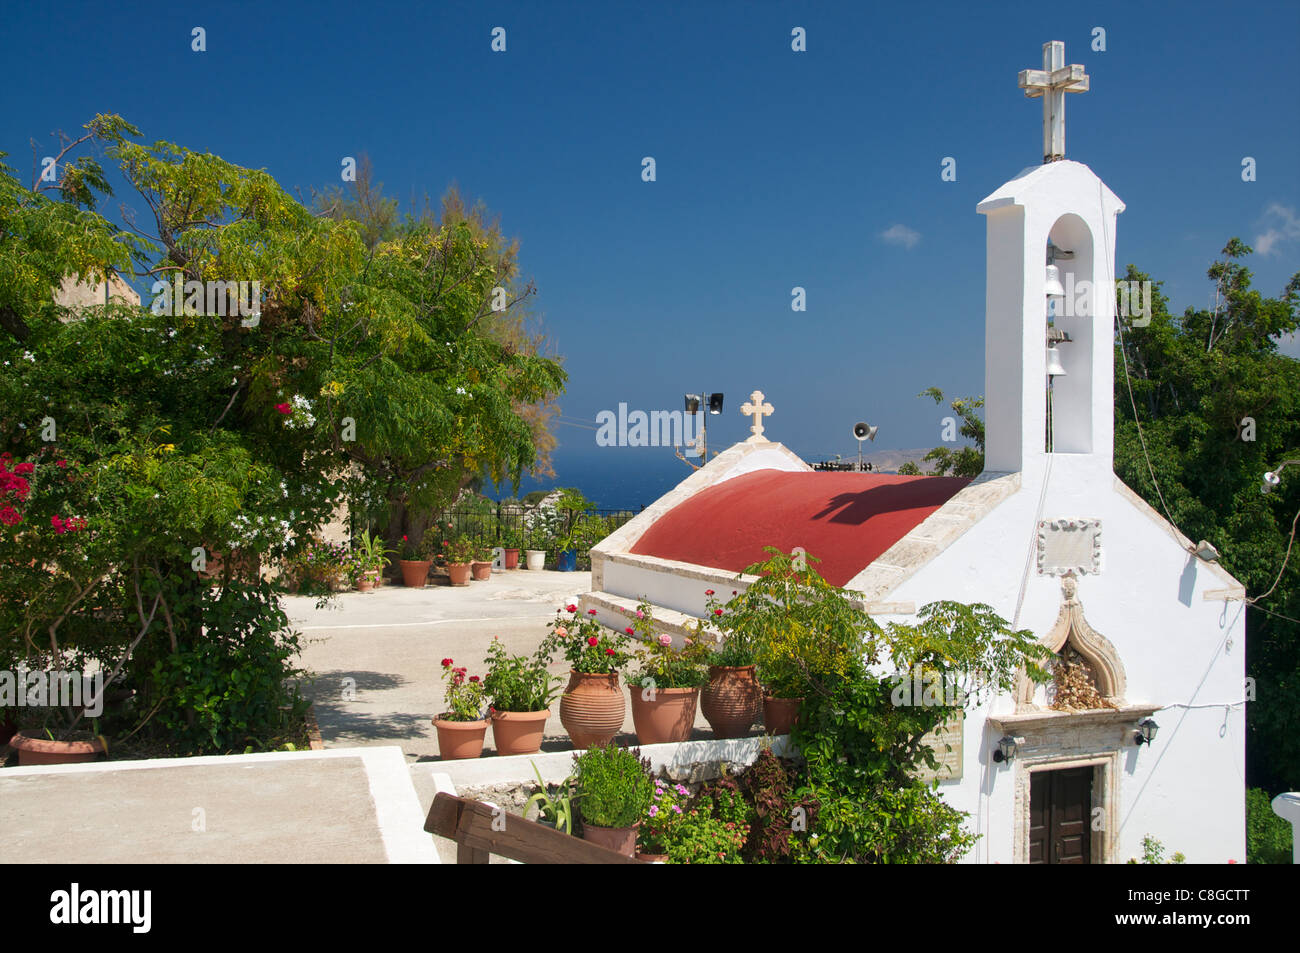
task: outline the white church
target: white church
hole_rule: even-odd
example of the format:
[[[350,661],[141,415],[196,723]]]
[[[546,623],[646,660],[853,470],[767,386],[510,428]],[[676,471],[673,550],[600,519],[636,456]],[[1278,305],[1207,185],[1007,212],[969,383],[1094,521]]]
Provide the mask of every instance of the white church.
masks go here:
[[[1044,44],[1044,68],[1019,74],[1027,96],[1044,98],[1044,162],[1003,184],[976,207],[986,218],[985,471],[975,479],[817,471],[765,432],[764,418],[774,410],[757,391],[742,410],[755,418],[751,438],[720,453],[592,551],[592,591],[583,602],[612,627],[645,596],[668,626],[682,633],[705,613],[705,589],[734,590],[738,571],[763,557],[763,546],[807,550],[826,579],[854,591],[877,620],[909,621],[920,607],[937,599],[984,603],[1059,654],[1086,662],[1104,706],[1079,711],[1051,709],[1047,687],[1023,680],[1018,691],[967,709],[965,721],[946,731],[939,790],[980,837],[968,863],[1120,863],[1141,855],[1146,834],[1195,863],[1245,862],[1245,593],[1241,584],[1116,477],[1113,470],[1114,282],[1116,222],[1124,205],[1086,165],[1064,159],[1064,94],[1088,89],[1083,67],[1064,65],[1064,45]],[[1101,289],[1061,307],[1064,286]]]

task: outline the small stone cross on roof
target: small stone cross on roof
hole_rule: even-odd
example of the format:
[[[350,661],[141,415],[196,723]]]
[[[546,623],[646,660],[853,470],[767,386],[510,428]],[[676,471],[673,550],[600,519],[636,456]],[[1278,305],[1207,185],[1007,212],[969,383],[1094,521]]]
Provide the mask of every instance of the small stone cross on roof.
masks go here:
[[[771,403],[764,403],[764,394],[756,389],[750,396],[750,401],[742,405],[740,409],[741,413],[754,418],[754,422],[751,428],[752,435],[749,439],[754,442],[765,441],[762,418],[774,412]]]
[[[1043,70],[1020,70],[1018,82],[1028,98],[1043,97],[1043,162],[1047,163],[1064,158],[1065,150],[1064,109],[1064,92],[1081,93],[1089,90],[1089,79],[1082,65],[1064,65],[1064,42],[1052,41],[1043,45]]]

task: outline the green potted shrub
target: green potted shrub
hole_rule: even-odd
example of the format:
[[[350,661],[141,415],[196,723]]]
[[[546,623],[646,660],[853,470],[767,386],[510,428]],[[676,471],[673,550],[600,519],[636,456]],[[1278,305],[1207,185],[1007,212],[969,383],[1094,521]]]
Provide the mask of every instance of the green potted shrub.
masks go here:
[[[383,569],[391,552],[385,545],[382,538],[365,530],[354,541],[353,557],[355,586],[360,591],[368,591],[379,585]]]
[[[638,671],[628,679],[635,730],[640,744],[681,742],[689,739],[694,724],[700,689],[706,680],[708,651],[699,641],[688,637],[681,649],[675,648],[672,635],[656,631],[650,604],[643,599],[625,632],[641,641],[637,657]]]
[[[762,692],[755,672],[757,651],[752,632],[743,624],[744,614],[731,614],[741,607],[735,597],[724,607],[718,602],[714,589],[705,591],[709,622],[720,632],[720,640],[714,643],[708,654],[708,681],[701,694],[700,705],[703,714],[718,738],[733,738],[744,734],[762,714]],[[704,638],[703,623],[697,626],[696,640]]]
[[[519,523],[509,522],[501,530],[501,543],[504,553],[504,569],[509,570],[517,570],[519,566],[519,558],[521,550],[524,546],[524,533],[523,528]]]
[[[490,704],[489,719],[497,752],[502,755],[529,754],[540,750],[550,705],[556,693],[556,677],[548,672],[552,649],[547,639],[532,656],[509,654],[499,639],[493,638],[487,652],[488,673],[484,679],[484,688]]]
[[[575,757],[575,785],[581,798],[579,810],[582,819],[584,839],[620,852],[630,857],[635,855],[638,825],[652,803],[655,788],[646,763],[639,756],[639,752],[610,745],[592,748]]]
[[[444,760],[455,760],[480,757],[488,725],[483,712],[485,692],[480,676],[468,676],[466,667],[455,667],[453,658],[443,658],[442,664],[447,709],[432,720],[437,732],[440,756]]]
[[[490,579],[493,560],[493,552],[490,544],[480,539],[472,541],[472,554],[471,563],[472,579],[479,581],[485,581]]]

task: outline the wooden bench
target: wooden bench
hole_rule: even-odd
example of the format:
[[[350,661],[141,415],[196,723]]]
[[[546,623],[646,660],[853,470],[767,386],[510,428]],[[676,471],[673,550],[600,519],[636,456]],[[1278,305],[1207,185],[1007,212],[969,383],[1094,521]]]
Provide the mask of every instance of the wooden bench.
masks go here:
[[[487,864],[492,854],[529,864],[634,864],[639,862],[618,852],[509,813],[486,803],[439,792],[435,797],[424,826],[425,831],[454,840],[457,844],[457,864]]]

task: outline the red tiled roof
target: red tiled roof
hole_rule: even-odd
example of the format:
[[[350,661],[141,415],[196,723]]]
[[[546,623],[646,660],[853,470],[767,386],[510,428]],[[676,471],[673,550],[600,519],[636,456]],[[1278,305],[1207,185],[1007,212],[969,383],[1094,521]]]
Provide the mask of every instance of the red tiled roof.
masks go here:
[[[798,546],[821,561],[811,565],[832,584],[844,585],[971,481],[967,478],[902,476],[889,474],[826,472],[790,472],[767,469],[744,474],[703,490],[659,518],[640,538],[630,552],[737,572],[766,557],[763,546],[775,546],[788,553]]]

